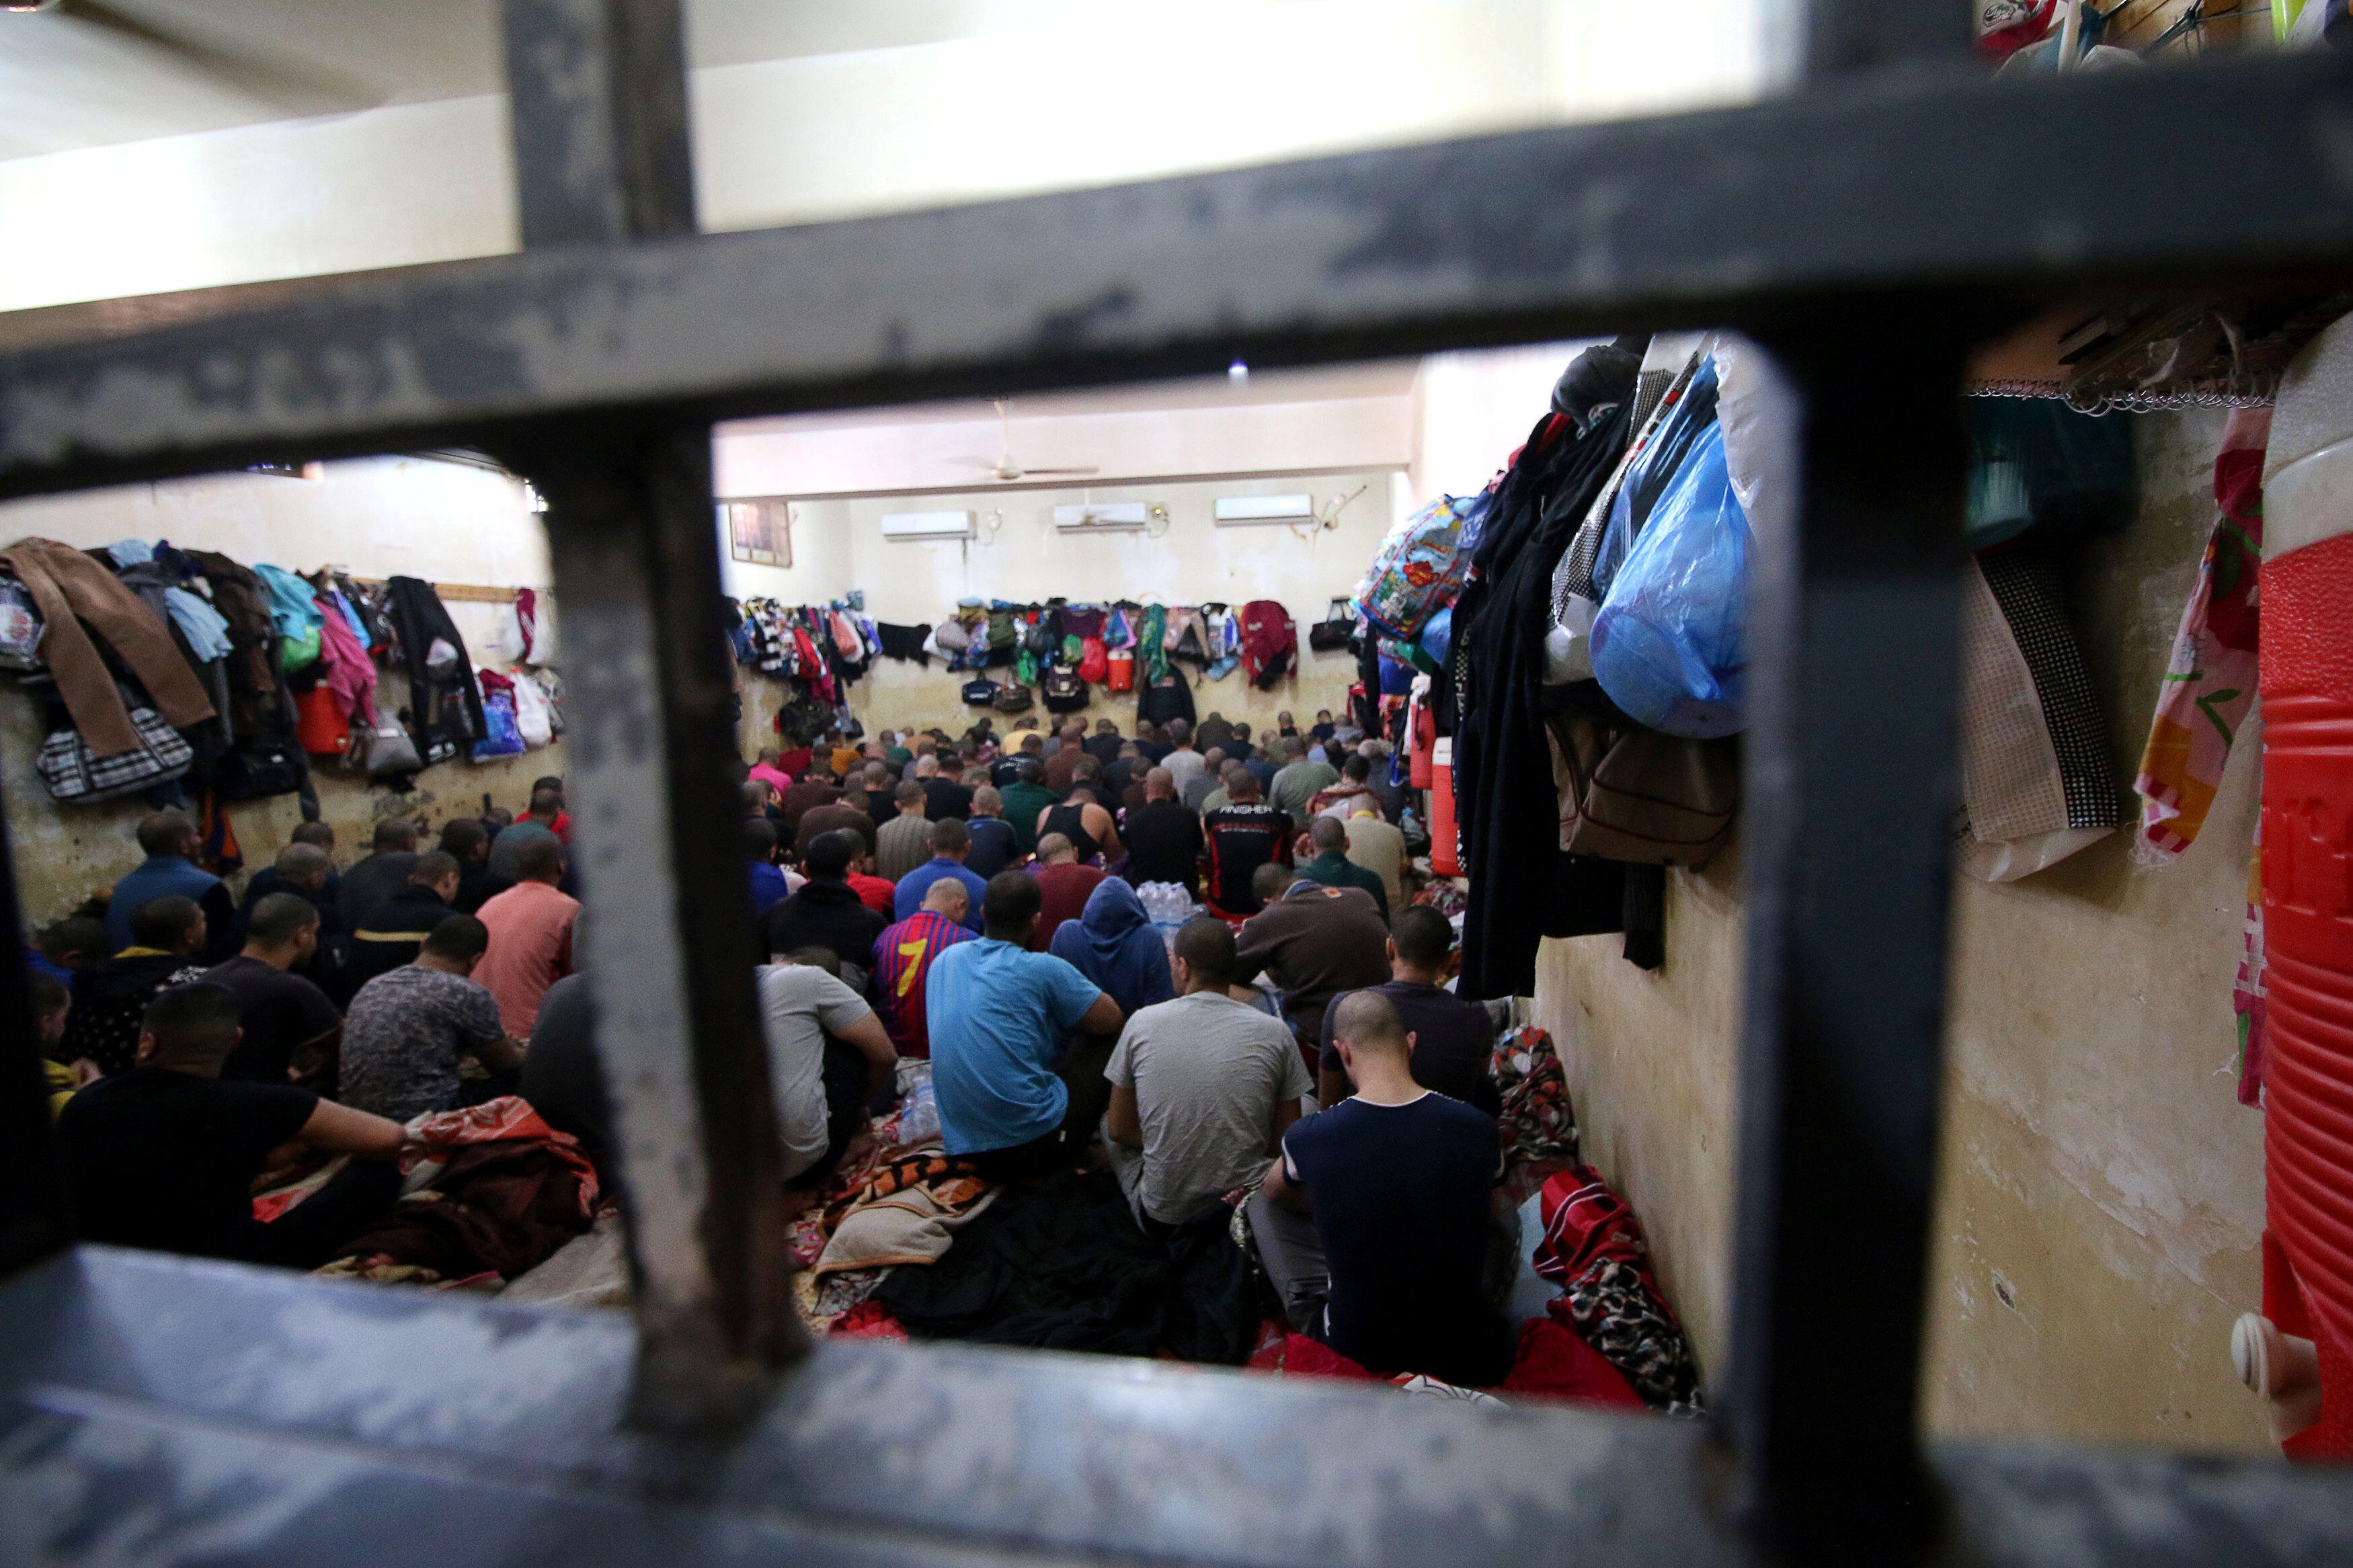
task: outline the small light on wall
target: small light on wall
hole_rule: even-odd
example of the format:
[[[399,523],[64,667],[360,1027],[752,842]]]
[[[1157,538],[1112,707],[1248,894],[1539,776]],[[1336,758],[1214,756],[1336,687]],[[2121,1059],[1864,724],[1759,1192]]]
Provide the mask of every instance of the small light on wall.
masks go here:
[[[1237,359],[1229,363],[1228,374],[1229,383],[1238,385],[1244,383],[1248,380],[1250,373],[1249,367],[1245,362]]]

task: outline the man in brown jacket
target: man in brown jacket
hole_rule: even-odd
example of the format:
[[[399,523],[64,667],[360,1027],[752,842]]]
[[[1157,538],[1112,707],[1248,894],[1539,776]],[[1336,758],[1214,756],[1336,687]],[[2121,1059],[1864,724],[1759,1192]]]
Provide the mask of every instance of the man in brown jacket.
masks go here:
[[[1360,889],[1329,887],[1301,879],[1292,868],[1271,863],[1257,869],[1252,887],[1265,906],[1240,928],[1236,983],[1248,984],[1263,971],[1282,991],[1283,1014],[1298,1038],[1314,1047],[1326,1005],[1340,993],[1382,984],[1388,979],[1388,929],[1372,897]]]

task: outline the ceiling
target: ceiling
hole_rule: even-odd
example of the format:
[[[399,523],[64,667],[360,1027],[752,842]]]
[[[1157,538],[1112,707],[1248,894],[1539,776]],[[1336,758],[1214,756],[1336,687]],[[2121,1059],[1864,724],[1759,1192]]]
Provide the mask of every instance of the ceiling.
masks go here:
[[[501,90],[496,0],[104,0],[137,27],[115,30],[73,16],[70,2],[63,12],[0,15],[0,160],[361,109],[487,94]],[[1073,22],[1088,9],[1082,0],[686,0],[690,64],[700,67],[883,49]]]
[[[1411,392],[1419,360],[1366,362],[1303,370],[1261,371],[1237,382],[1229,376],[1176,379],[1060,393],[1023,395],[1011,400],[1008,412],[1018,421],[1118,413],[1170,413],[1191,410],[1407,396]],[[824,414],[787,416],[729,423],[723,430],[737,435],[875,428],[995,420],[994,405],[984,399],[885,406]]]

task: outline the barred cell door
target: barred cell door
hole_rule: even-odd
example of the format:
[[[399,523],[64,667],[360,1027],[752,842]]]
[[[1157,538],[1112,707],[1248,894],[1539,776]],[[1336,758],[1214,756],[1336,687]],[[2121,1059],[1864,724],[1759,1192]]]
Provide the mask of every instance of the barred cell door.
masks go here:
[[[15,943],[0,945],[1,1116],[0,1557],[11,1562],[1113,1562],[1496,1564],[1912,1559],[2114,1568],[2353,1561],[2353,1479],[2272,1464],[1919,1441],[1915,1403],[1938,1085],[1962,464],[1954,399],[1965,352],[2039,307],[2091,290],[2340,279],[2353,257],[2353,73],[2333,57],[2271,55],[2179,69],[1991,82],[1968,64],[1965,8],[1952,0],[1816,0],[1787,6],[1801,84],[1755,107],[1485,138],[925,213],[726,236],[694,231],[678,0],[505,0],[523,252],[125,307],[127,331],[0,352],[0,497],[285,460],[467,445],[531,477],[547,499],[575,724],[567,738],[599,1026],[632,1186],[636,1319],[555,1313],[70,1245]],[[783,1289],[771,1106],[732,908],[692,890],[740,883],[707,437],[722,417],[1394,355],[1627,329],[1737,327],[1772,349],[1800,396],[1801,516],[1757,584],[1735,1347],[1711,1427],[1520,1407],[1501,1411],[1155,1365],[954,1348],[806,1343]],[[1997,148],[2098,147],[2094,175],[2026,179]],[[1808,1283],[1837,1258],[1840,1290]]]

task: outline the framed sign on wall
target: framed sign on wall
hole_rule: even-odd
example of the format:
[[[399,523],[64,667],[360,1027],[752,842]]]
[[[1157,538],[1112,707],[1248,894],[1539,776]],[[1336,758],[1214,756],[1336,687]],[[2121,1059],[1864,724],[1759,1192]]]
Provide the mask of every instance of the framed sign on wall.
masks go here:
[[[739,561],[782,567],[792,565],[789,507],[785,501],[744,501],[723,503],[721,510],[725,522],[732,557]]]

